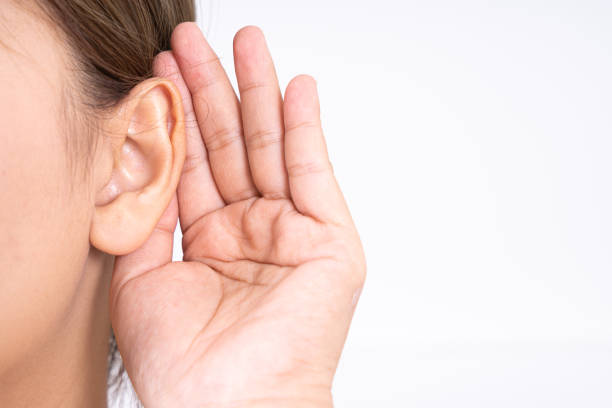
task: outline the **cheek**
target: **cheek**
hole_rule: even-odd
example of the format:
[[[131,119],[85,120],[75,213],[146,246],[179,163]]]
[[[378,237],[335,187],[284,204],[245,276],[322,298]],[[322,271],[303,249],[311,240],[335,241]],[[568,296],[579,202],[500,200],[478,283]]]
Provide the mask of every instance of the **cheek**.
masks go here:
[[[10,361],[15,361],[46,340],[59,327],[62,320],[68,313],[89,248],[88,236],[90,199],[84,186],[71,186],[72,178],[68,170],[63,137],[60,130],[53,91],[40,84],[15,89],[12,84],[0,79],[0,86],[3,90],[0,96],[0,145],[0,273],[0,333],[11,333],[10,337],[0,335],[0,371]]]

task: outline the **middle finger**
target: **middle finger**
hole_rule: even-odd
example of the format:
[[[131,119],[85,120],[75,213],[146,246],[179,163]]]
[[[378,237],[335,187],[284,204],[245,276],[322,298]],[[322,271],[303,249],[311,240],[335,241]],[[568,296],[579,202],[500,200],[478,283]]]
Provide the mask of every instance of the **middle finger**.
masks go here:
[[[288,179],[285,166],[283,141],[284,137],[283,101],[273,61],[269,51],[262,30],[255,26],[248,26],[239,30],[234,39],[235,70],[241,97],[242,120],[249,161],[254,182],[263,197],[268,198],[288,198],[290,194]]]

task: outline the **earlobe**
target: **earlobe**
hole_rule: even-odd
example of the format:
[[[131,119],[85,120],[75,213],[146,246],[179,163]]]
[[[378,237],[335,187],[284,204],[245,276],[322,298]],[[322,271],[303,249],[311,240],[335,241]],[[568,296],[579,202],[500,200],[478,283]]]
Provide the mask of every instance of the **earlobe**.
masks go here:
[[[116,114],[108,118],[103,127],[110,137],[113,160],[112,170],[107,182],[95,195],[95,208],[90,231],[90,243],[100,250],[113,255],[123,255],[131,252],[143,244],[151,233],[175,192],[182,169],[185,155],[185,139],[183,106],[179,91],[171,81],[159,78],[152,78],[137,85],[117,108]]]

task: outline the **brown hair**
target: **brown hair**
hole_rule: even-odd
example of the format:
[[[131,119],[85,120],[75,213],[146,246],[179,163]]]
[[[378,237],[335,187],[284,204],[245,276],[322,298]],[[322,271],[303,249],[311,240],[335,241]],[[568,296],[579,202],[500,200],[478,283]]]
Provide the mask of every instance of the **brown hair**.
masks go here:
[[[40,6],[65,33],[82,74],[81,83],[83,94],[89,97],[85,102],[90,106],[97,109],[111,107],[124,97],[136,84],[152,76],[152,62],[156,54],[164,50],[170,49],[170,36],[175,26],[181,22],[195,20],[194,0],[36,0]]]
[[[152,76],[152,65],[154,58],[159,52],[170,49],[170,37],[175,26],[184,21],[196,21],[194,0],[34,0],[34,4],[53,29],[65,40],[74,68],[70,84],[64,91],[63,99],[67,138],[66,142],[71,170],[81,167],[83,177],[88,174],[89,163],[96,145],[94,138],[98,132],[96,117],[119,103],[135,85]]]

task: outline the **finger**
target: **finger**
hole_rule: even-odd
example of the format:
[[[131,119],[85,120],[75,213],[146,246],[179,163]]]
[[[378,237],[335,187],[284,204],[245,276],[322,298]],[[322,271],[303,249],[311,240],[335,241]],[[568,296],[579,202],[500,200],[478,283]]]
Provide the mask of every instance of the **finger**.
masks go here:
[[[123,286],[129,281],[140,276],[145,273],[172,262],[173,244],[174,231],[175,231],[178,218],[178,203],[176,194],[174,194],[170,202],[147,241],[137,249],[129,254],[116,257],[111,281],[110,296],[111,315],[112,313],[118,296]]]
[[[206,151],[196,119],[189,91],[181,75],[176,61],[171,51],[164,51],[156,56],[153,65],[153,72],[155,76],[166,78],[174,82],[180,92],[182,98],[185,116],[186,148],[186,157],[177,191],[180,225],[184,233],[194,222],[203,216],[217,209],[222,208],[225,204],[218,190],[211,170]]]
[[[273,62],[265,41],[265,37],[260,29],[254,26],[247,26],[239,31],[234,38],[234,54],[236,75],[241,98],[242,120],[251,173],[255,184],[262,196],[268,198],[284,198],[289,197],[289,188],[284,159],[283,138],[284,134],[283,111],[283,102]]]
[[[172,34],[171,43],[172,49],[184,80],[191,94],[195,113],[203,137],[215,182],[225,202],[230,203],[259,195],[250,173],[246,149],[243,138],[240,108],[240,104],[227,75],[218,58],[207,42],[197,25],[192,22],[185,22],[178,25]]]
[[[322,222],[326,222],[347,225],[350,221],[350,215],[342,193],[334,176],[321,126],[319,101],[315,81],[311,76],[301,75],[292,80],[287,87],[285,94],[284,111],[285,133],[285,158],[289,181],[291,196],[297,210]]]

